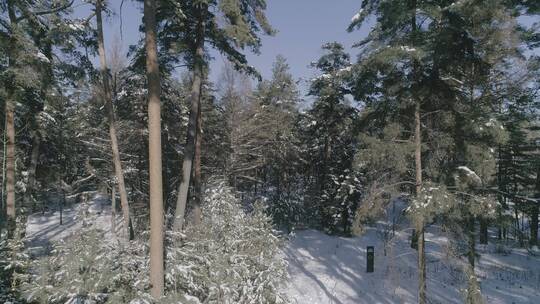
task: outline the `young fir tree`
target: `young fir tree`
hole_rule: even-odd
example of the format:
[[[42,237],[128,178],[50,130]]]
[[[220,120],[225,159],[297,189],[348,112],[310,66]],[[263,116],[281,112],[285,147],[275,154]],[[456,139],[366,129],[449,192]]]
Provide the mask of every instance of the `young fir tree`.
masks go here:
[[[261,149],[262,157],[255,178],[263,182],[254,189],[261,188],[261,194],[268,198],[269,211],[273,216],[275,223],[289,231],[299,219],[301,209],[298,184],[299,178],[297,171],[299,164],[298,137],[295,125],[298,115],[299,94],[294,80],[289,71],[289,66],[283,56],[278,56],[273,66],[271,79],[261,82],[255,92],[253,108],[254,113],[248,123],[252,125],[254,129],[253,136],[257,146]],[[255,197],[259,196],[254,192]]]

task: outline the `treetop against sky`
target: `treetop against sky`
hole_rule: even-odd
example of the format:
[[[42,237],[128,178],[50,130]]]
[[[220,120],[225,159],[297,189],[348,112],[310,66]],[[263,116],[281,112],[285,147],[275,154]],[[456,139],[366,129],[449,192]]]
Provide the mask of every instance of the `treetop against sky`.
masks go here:
[[[272,25],[277,31],[276,36],[263,36],[262,46],[260,54],[248,54],[248,63],[258,69],[265,79],[271,76],[272,65],[277,55],[284,55],[287,59],[294,77],[303,80],[309,80],[317,72],[309,67],[310,63],[322,54],[321,45],[326,42],[337,41],[344,44],[346,50],[355,53],[352,47],[353,43],[363,38],[367,33],[368,29],[347,33],[346,29],[351,19],[359,9],[361,3],[356,0],[341,0],[337,1],[319,0],[297,0],[293,1],[267,1],[267,15]],[[139,28],[142,21],[142,4],[134,1],[125,1],[120,10],[122,1],[112,1],[110,6],[113,11],[113,15],[108,17],[105,24],[105,35],[106,45],[111,45],[112,40],[120,40],[124,50],[127,52],[128,46],[134,44],[142,37]],[[219,53],[212,51],[214,60],[211,64],[211,71],[210,80],[217,81],[224,59]],[[76,16],[80,17],[88,15],[91,5],[81,5],[76,10]],[[307,88],[306,84],[302,82],[300,87]]]

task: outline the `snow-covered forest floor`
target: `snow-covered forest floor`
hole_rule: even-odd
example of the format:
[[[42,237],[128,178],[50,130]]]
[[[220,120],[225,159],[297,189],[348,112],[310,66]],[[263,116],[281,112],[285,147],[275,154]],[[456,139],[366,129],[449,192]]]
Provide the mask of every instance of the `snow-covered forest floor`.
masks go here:
[[[29,216],[26,228],[27,245],[31,254],[36,255],[40,255],[48,251],[52,244],[80,231],[83,222],[77,219],[81,217],[86,213],[96,215],[93,224],[98,228],[106,232],[109,237],[114,237],[111,233],[111,204],[109,199],[105,196],[101,194],[96,194],[85,204],[75,204],[62,210],[62,225],[60,225],[60,211],[48,211],[35,213]],[[123,221],[119,215],[116,219],[116,228],[121,227]]]
[[[410,231],[398,231],[388,247],[385,257],[383,237],[375,228],[370,228],[361,236],[352,238],[334,237],[312,230],[298,232],[284,250],[289,266],[290,280],[287,285],[287,292],[295,303],[323,304],[384,303],[417,303],[417,278],[416,251],[410,247]],[[513,248],[509,254],[497,253],[496,245],[477,246],[480,256],[475,273],[481,281],[482,293],[487,303],[493,304],[500,303],[540,303],[540,258],[529,254],[527,250]],[[465,285],[460,261],[447,255],[447,239],[437,227],[430,227],[426,234],[427,272],[427,283],[429,303],[463,303],[463,296],[461,292]],[[366,246],[375,246],[375,273],[366,273]]]
[[[417,278],[416,251],[410,247],[411,230],[403,219],[395,227],[395,234],[392,233],[391,221],[381,221],[367,228],[361,236],[350,238],[330,236],[318,231],[312,230],[297,231],[285,245],[283,252],[289,264],[290,279],[283,286],[293,303],[323,304],[382,303],[417,303]],[[477,262],[476,273],[481,283],[482,293],[487,303],[540,303],[540,257],[532,254],[525,249],[504,247],[490,239],[490,245],[476,245],[480,256]],[[462,269],[464,259],[456,258],[451,252],[447,237],[440,227],[433,225],[426,232],[427,273],[428,279],[427,283],[429,303],[463,303],[462,289],[466,286]],[[86,205],[77,205],[63,211],[63,225],[59,225],[59,212],[49,212],[32,214],[28,219],[27,231],[28,245],[34,253],[41,253],[52,243],[79,231],[81,224],[76,215],[84,211],[98,215],[96,225],[105,230],[111,230],[111,212],[110,203],[105,197],[97,195]],[[366,274],[366,246],[375,246],[375,272]]]

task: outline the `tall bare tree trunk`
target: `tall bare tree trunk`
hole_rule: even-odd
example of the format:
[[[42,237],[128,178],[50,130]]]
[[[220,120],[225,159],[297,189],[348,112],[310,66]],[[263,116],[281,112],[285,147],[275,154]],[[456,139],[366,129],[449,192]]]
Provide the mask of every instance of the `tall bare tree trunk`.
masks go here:
[[[149,141],[150,215],[150,273],[151,293],[154,298],[158,299],[163,296],[164,288],[163,229],[163,196],[162,173],[161,132],[160,85],[159,65],[158,60],[156,36],[156,23],[155,19],[156,9],[156,0],[144,0],[144,15],[146,39],[146,61],[148,88],[148,119]]]
[[[23,205],[28,208],[29,207],[33,208],[30,210],[34,211],[37,207],[34,200],[32,200],[32,196],[35,192],[36,172],[39,155],[40,144],[41,142],[39,133],[35,130],[32,135],[32,149],[30,162],[30,166],[28,170],[28,181],[24,195],[23,201]]]
[[[15,100],[13,100],[13,95],[12,88],[8,88],[8,95],[5,102],[6,124],[6,133],[7,137],[6,148],[6,209],[8,237],[12,237],[15,226],[16,211],[15,198],[15,163],[16,159],[15,150],[16,149],[15,142]],[[15,13],[15,8],[12,1],[7,1],[7,7],[12,33],[17,27],[17,19]],[[15,46],[16,38],[11,37],[12,42],[9,51],[8,65],[11,67],[16,67],[16,57],[17,50]]]
[[[6,151],[6,211],[8,227],[8,232],[10,235],[13,230],[16,216],[15,193],[15,133],[14,110],[14,101],[9,99],[5,103],[6,121],[6,132],[7,136]]]
[[[414,122],[415,129],[414,132],[415,156],[415,177],[416,187],[415,191],[418,198],[422,190],[423,179],[422,176],[422,165],[421,160],[422,156],[421,145],[422,144],[421,137],[421,102],[417,97],[415,101]],[[425,250],[425,238],[424,234],[425,224],[422,218],[422,220],[417,221],[416,233],[418,245],[418,271],[419,281],[418,298],[419,304],[426,304],[426,273]],[[417,26],[416,14],[417,4],[417,0],[411,0],[411,10],[412,14],[411,23],[412,35],[411,39],[413,47],[415,45]],[[417,64],[416,60],[413,64],[413,72],[415,79],[417,76]]]
[[[184,154],[182,170],[182,178],[179,187],[174,222],[174,230],[181,230],[183,226],[184,218],[188,197],[191,174],[195,151],[195,142],[197,131],[197,120],[201,95],[201,87],[205,62],[204,61],[204,37],[205,27],[204,18],[206,7],[203,6],[199,11],[197,26],[197,31],[195,43],[195,48],[193,74],[193,79],[190,98],[191,104],[191,110],[188,124],[186,145],[184,150]]]
[[[193,209],[193,225],[199,225],[202,219],[202,212],[201,208],[202,192],[201,160],[202,136],[202,115],[201,98],[199,98],[199,108],[197,120],[197,128],[195,146],[193,177],[194,198]]]
[[[120,157],[116,132],[116,128],[113,104],[112,103],[112,93],[109,78],[104,42],[102,13],[102,0],[97,0],[96,3],[95,10],[97,22],[98,40],[98,50],[100,61],[100,67],[103,85],[104,96],[109,125],[109,133],[111,141],[112,155],[117,182],[120,195],[120,201],[124,219],[124,224],[127,238],[132,240],[133,236],[131,226],[130,213],[127,194]]]
[[[423,221],[419,221],[418,226],[416,227],[418,239],[418,259],[419,281],[419,304],[426,304],[426,274],[425,251],[425,241],[424,232],[425,224]],[[417,100],[415,108],[415,162],[416,184],[416,194],[418,195],[421,193],[423,180],[422,179],[421,148],[421,127],[420,102]]]
[[[6,148],[7,142],[6,135],[7,119],[7,115],[5,115],[4,120],[3,138],[2,145],[3,145],[2,150],[3,155],[2,156],[2,180],[1,187],[0,192],[1,190],[0,205],[0,218],[2,221],[0,224],[0,233],[5,224],[4,220],[5,214],[5,196],[6,174]]]

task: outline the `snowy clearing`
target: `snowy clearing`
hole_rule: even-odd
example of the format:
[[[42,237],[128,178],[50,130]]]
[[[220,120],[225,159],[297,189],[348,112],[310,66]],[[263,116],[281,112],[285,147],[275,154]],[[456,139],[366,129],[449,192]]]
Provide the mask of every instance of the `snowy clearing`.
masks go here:
[[[325,304],[382,303],[417,303],[417,278],[416,251],[410,247],[410,230],[399,231],[388,248],[386,258],[383,253],[384,243],[380,231],[370,227],[363,236],[353,238],[333,237],[318,231],[310,230],[298,232],[285,249],[285,254],[289,264],[290,281],[286,290],[295,303]],[[540,258],[531,256],[525,249],[513,249],[509,255],[495,253],[495,245],[479,246],[478,251],[481,257],[477,263],[476,273],[481,283],[483,296],[488,304],[509,303],[540,303]],[[435,227],[431,227],[426,233],[427,273],[428,303],[463,303],[462,289],[465,285],[459,261],[446,255],[447,238]],[[375,246],[375,273],[366,273],[366,246]]]
[[[104,231],[110,233],[111,223],[111,204],[109,199],[105,196],[101,194],[95,194],[92,199],[85,204],[76,204],[63,210],[62,215],[62,225],[60,225],[60,212],[56,211],[38,212],[30,215],[27,222],[26,231],[27,244],[30,250],[30,253],[39,255],[48,251],[52,243],[57,242],[70,236],[80,231],[82,224],[82,220],[78,220],[78,216],[84,213],[89,214],[96,215],[93,225]],[[119,216],[116,220],[117,231],[123,221]],[[114,236],[110,235],[111,239]]]

